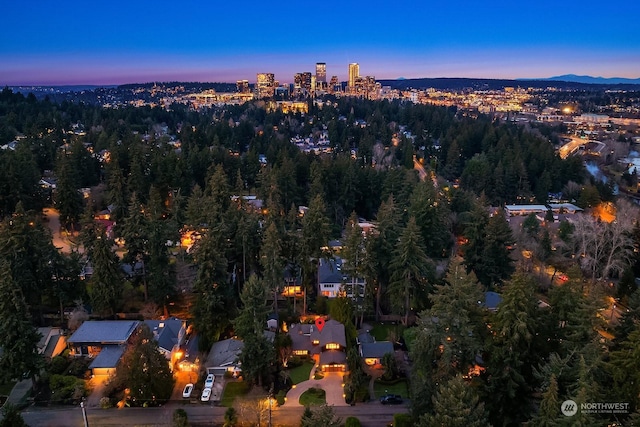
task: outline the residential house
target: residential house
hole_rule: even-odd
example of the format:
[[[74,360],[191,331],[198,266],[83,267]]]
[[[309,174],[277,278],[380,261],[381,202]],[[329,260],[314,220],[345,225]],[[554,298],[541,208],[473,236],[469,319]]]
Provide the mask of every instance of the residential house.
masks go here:
[[[556,214],[562,213],[569,214],[575,214],[583,211],[583,209],[571,203],[549,203],[549,207],[555,215]]]
[[[61,328],[47,327],[42,327],[37,329],[41,336],[41,338],[37,345],[38,353],[43,355],[46,359],[50,359],[62,353],[67,347],[66,337],[62,333]]]
[[[279,318],[277,313],[270,313],[267,319],[267,330],[272,331],[276,331],[278,328]]]
[[[137,321],[121,320],[113,321],[85,321],[67,341],[71,350],[71,355],[80,357],[81,356],[90,357],[94,359],[89,367],[92,371],[93,375],[109,375],[115,372],[117,365],[125,351],[131,336],[141,323]]]
[[[222,375],[226,372],[231,372],[236,373],[241,371],[241,364],[239,360],[244,344],[242,340],[235,338],[228,339],[222,340],[213,344],[210,350],[209,355],[205,362],[205,366],[207,373]]]
[[[312,324],[292,324],[289,328],[289,334],[292,340],[292,345],[291,347],[293,356],[312,356],[314,348],[310,338]]]
[[[344,262],[338,255],[328,259],[320,258],[318,268],[318,293],[329,298],[334,298],[340,296],[345,296],[354,300],[359,300],[363,298],[365,294],[366,283],[365,278],[353,277],[345,273],[344,268]]]
[[[284,280],[284,285],[282,295],[286,297],[293,297],[295,302],[295,298],[300,298],[304,296],[304,291],[302,287],[300,269],[293,265],[289,264],[284,270],[283,274]]]
[[[15,151],[18,143],[17,139],[12,141],[6,144],[1,145],[0,148],[0,149],[4,150],[8,150]]]
[[[165,320],[145,320],[144,322],[149,328],[153,334],[158,346],[159,351],[170,361],[174,361],[181,356],[180,350],[185,341],[186,331],[186,322],[176,318],[170,318]]]
[[[381,341],[377,342],[373,336],[367,332],[357,336],[357,342],[359,349],[359,354],[366,364],[370,366],[380,366],[383,358],[385,354],[389,353],[394,354],[394,349],[393,344],[389,341]]]
[[[149,327],[158,345],[159,351],[172,362],[176,360],[180,347],[184,343],[185,331],[185,323],[181,320],[172,318],[164,320],[150,320],[143,322],[129,320],[85,321],[67,341],[72,356],[93,358],[93,360],[89,367],[94,375],[109,375],[115,372],[118,364],[127,348],[133,334],[144,322]]]
[[[507,217],[513,216],[524,215],[524,216],[529,215],[532,213],[537,214],[546,213],[548,209],[545,205],[505,205],[504,209]]]
[[[324,326],[321,331],[315,325],[307,324],[294,324],[289,329],[289,333],[292,339],[292,354],[299,356],[309,356],[315,358],[319,367],[324,371],[336,371],[343,372],[347,370],[346,357],[346,339],[344,325],[334,320],[329,320],[325,322]]]

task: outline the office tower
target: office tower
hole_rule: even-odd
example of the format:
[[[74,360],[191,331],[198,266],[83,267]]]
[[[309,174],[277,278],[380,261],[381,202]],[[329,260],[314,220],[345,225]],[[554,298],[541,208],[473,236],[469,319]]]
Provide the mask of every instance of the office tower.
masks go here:
[[[353,63],[349,64],[349,81],[348,79],[349,92],[351,92],[355,91],[356,83],[356,82],[359,77],[359,64],[357,63]]]
[[[275,81],[275,77],[273,73],[257,73],[256,93],[258,98],[263,98],[267,97],[270,98],[274,96],[276,84]]]
[[[249,83],[248,80],[238,80],[236,84],[238,94],[239,93],[249,93],[250,91]]]
[[[317,83],[318,82],[326,82],[326,63],[316,63],[316,71],[315,75]]]
[[[312,90],[312,72],[304,72],[302,73],[296,73],[294,76],[294,95],[308,95]]]
[[[302,80],[301,84],[302,88],[308,92],[310,92],[312,87],[312,73],[310,72],[306,72],[302,73]]]
[[[295,73],[294,75],[293,88],[294,93],[299,94],[301,90],[302,86],[302,73]]]
[[[329,83],[328,88],[329,93],[332,93],[341,92],[342,88],[337,76],[332,76]]]

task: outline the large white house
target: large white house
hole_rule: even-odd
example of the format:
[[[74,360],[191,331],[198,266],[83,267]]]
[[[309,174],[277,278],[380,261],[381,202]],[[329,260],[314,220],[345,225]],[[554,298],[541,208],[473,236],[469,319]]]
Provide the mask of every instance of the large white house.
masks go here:
[[[365,278],[353,277],[345,273],[343,266],[344,262],[338,255],[328,259],[321,258],[318,267],[318,294],[330,298],[334,298],[342,295],[354,299],[364,298],[366,283]]]

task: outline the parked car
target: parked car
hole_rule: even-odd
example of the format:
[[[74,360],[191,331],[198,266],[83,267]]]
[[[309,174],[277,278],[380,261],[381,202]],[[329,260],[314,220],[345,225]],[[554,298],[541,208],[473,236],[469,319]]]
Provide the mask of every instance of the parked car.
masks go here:
[[[183,392],[183,398],[190,398],[194,387],[195,386],[191,383],[189,383],[185,385]]]
[[[403,403],[403,401],[400,395],[388,394],[386,395],[385,395],[380,398],[380,402],[383,404],[399,404]]]
[[[212,390],[210,389],[212,388],[205,388],[202,393],[201,398],[201,400],[202,402],[206,402],[210,400]]]
[[[215,380],[215,378],[214,374],[208,374],[205,381],[204,386],[206,388],[212,388]]]

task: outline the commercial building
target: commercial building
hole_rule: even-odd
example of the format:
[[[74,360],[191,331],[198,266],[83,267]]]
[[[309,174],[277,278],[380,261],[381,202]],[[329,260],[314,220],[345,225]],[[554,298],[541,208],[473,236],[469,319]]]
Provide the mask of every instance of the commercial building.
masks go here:
[[[250,92],[250,88],[248,80],[238,80],[236,83],[237,92],[245,94]]]
[[[350,93],[355,93],[356,91],[356,83],[359,78],[359,64],[357,63],[350,63],[348,71],[349,71],[348,76],[349,76],[348,83],[348,87],[347,91]]]
[[[277,85],[274,74],[272,73],[257,73],[256,90],[256,94],[258,98],[269,98],[273,97],[275,93],[275,89]]]
[[[315,72],[317,82],[325,82],[326,84],[326,63],[316,63],[316,74]]]

